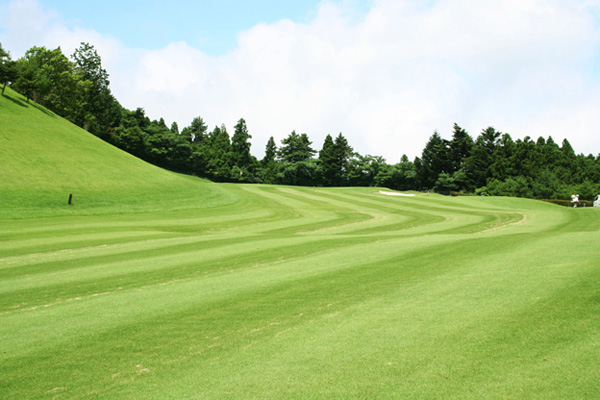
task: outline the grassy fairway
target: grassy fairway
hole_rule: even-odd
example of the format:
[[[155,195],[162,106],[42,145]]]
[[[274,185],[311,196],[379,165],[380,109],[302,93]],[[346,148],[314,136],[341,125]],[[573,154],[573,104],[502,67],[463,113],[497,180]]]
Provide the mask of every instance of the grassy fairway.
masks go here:
[[[11,100],[0,98],[0,355],[0,398],[265,399],[401,399],[529,398],[552,399],[600,397],[600,264],[598,257],[600,214],[597,209],[569,209],[529,200],[502,198],[450,198],[434,195],[387,197],[370,188],[335,189],[215,184],[162,171],[124,154],[51,115],[27,105],[12,91]],[[76,193],[76,204],[70,207],[65,203],[69,192]],[[64,159],[77,161],[78,169],[62,163]],[[26,140],[31,149],[18,146]]]

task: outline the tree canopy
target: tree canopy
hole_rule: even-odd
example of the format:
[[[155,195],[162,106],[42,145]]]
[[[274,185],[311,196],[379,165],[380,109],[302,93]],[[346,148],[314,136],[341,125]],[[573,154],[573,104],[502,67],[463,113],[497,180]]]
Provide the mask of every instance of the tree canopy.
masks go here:
[[[127,111],[111,94],[109,76],[96,49],[90,43],[82,43],[69,59],[57,48],[33,47],[15,62],[0,42],[0,82],[3,90],[8,85],[23,94],[28,102],[32,100],[131,154],[162,167],[219,181],[303,185],[342,186],[381,186],[402,190],[433,190],[446,193],[451,192],[542,198],[568,199],[571,193],[579,193],[582,199],[590,199],[600,192],[600,156],[576,154],[567,139],[557,144],[552,137],[533,139],[527,136],[516,140],[492,127],[484,128],[475,139],[455,122],[448,140],[435,130],[425,145],[420,156],[411,161],[404,154],[398,163],[390,164],[382,157],[374,155],[362,155],[354,151],[342,133],[334,137],[328,133],[318,153],[307,134],[293,131],[282,140],[279,148],[271,135],[265,147],[265,154],[260,163],[251,153],[251,134],[245,119],[239,118],[230,136],[224,123],[210,131],[204,119],[198,116],[182,129],[174,121],[169,128],[163,118],[151,121],[142,107]]]

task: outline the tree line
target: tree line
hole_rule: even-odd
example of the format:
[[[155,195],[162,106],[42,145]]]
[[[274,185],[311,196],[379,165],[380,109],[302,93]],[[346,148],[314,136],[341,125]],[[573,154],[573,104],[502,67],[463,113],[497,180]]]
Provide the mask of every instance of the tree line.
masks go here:
[[[577,154],[565,138],[560,146],[550,137],[533,140],[529,137],[513,140],[509,134],[500,132],[491,127],[486,128],[475,138],[455,123],[450,139],[444,139],[437,131],[430,137],[420,156],[411,161],[404,154],[396,164],[387,163],[384,157],[360,154],[354,151],[343,134],[327,135],[318,152],[307,134],[293,131],[277,145],[271,136],[266,144],[264,157],[260,160],[251,154],[251,137],[244,119],[239,120],[230,135],[225,125],[216,126],[211,131],[200,115],[193,119],[190,125],[180,130],[176,122],[167,127],[164,119],[152,120],[146,116],[143,108],[128,110],[121,106],[110,91],[108,75],[95,48],[88,43],[82,43],[68,59],[59,48],[52,50],[42,47],[32,47],[19,60],[12,60],[11,55],[0,46],[0,83],[3,95],[7,85],[34,101],[108,142],[148,162],[175,171],[207,178],[215,181],[320,186],[380,186],[400,190],[426,190],[550,199],[568,199],[572,193],[579,193],[582,199],[591,199],[600,192],[600,156]]]

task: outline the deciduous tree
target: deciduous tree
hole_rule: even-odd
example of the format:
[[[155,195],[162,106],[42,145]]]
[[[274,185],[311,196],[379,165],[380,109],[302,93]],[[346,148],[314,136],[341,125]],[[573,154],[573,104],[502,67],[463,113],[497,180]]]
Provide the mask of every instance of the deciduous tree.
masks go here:
[[[17,69],[16,62],[12,60],[10,53],[3,48],[0,42],[0,85],[2,85],[2,89],[1,94],[4,95],[6,87],[10,82],[14,82],[17,77]]]

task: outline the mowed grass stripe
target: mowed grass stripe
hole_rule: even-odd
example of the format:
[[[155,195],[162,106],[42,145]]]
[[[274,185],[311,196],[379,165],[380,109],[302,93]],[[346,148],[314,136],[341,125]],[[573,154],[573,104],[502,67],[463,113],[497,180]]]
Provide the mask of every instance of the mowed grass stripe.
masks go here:
[[[569,391],[547,379],[548,371],[566,384],[568,379],[579,379],[582,372],[588,385],[575,393],[597,393],[597,385],[588,386],[599,373],[579,366],[565,377],[555,371],[571,367],[568,362],[563,344],[574,350],[586,347],[594,337],[598,322],[589,309],[584,318],[585,323],[576,328],[581,331],[580,339],[559,344],[552,338],[558,333],[569,336],[568,321],[579,320],[568,313],[580,283],[580,270],[576,266],[585,256],[560,267],[568,269],[554,279],[546,281],[547,271],[543,268],[527,270],[528,240],[516,238],[496,247],[497,252],[489,261],[486,257],[473,262],[473,243],[456,251],[471,253],[460,259],[449,258],[450,264],[443,274],[414,279],[398,279],[388,290],[375,286],[380,295],[347,304],[335,303],[337,285],[332,284],[333,293],[323,289],[319,293],[333,296],[319,299],[326,313],[315,319],[301,308],[292,309],[289,316],[290,323],[267,328],[267,324],[257,325],[254,342],[227,350],[216,340],[217,346],[178,360],[186,368],[177,368],[180,374],[174,381],[181,392],[190,386],[208,398],[217,398],[221,393],[243,394],[248,398],[363,398],[378,392],[377,398],[410,398],[519,397],[520,391],[504,376],[505,368],[514,369],[515,378],[525,381],[555,398],[568,397]],[[544,258],[549,263],[565,251],[565,245],[556,247],[555,241],[532,239],[536,244],[554,248]],[[354,285],[373,281],[362,276],[341,289],[344,295],[361,293],[361,288]],[[567,319],[548,331],[541,329],[548,314],[559,313],[558,320]],[[556,291],[566,281],[575,285],[566,298]],[[598,277],[598,272],[591,262],[584,265],[587,277]],[[198,370],[197,357],[206,357],[207,374]],[[519,365],[529,365],[528,375],[518,370]],[[507,262],[505,257],[512,254],[515,245],[518,253]],[[219,381],[218,376],[231,376],[227,381]],[[594,294],[588,283],[587,296]],[[229,358],[237,361],[235,365],[228,364]],[[170,397],[164,390],[157,395]],[[269,329],[264,338],[260,336],[265,329]],[[526,324],[520,324],[526,312]],[[207,347],[216,343],[207,339]],[[345,381],[344,387],[335,384],[340,381]],[[509,352],[498,347],[502,343]],[[273,390],[265,394],[265,386]]]
[[[437,201],[443,204],[450,202],[455,206],[450,208],[449,215],[464,215],[491,215],[500,220],[504,219],[506,214],[511,215],[512,223],[502,223],[482,221],[479,231],[486,232],[495,227],[512,228],[508,231],[494,232],[494,234],[500,234],[509,233],[516,229],[534,232],[556,229],[561,226],[569,226],[573,225],[568,209],[527,199],[501,198],[460,197],[450,199],[446,197],[437,195],[420,195],[416,197],[396,197],[370,193],[367,197],[359,191],[339,190],[326,195],[338,198],[356,199],[355,204],[359,207],[381,207],[387,209],[391,206],[396,207],[400,210],[408,208],[410,214],[416,210],[430,210],[429,215],[434,215],[440,218],[436,222],[443,222],[445,214],[444,207],[436,210]],[[415,234],[450,233],[455,231],[456,227],[452,224],[441,224],[430,226],[419,224],[406,233]],[[467,228],[463,233],[477,233],[476,225]],[[481,213],[487,203],[491,204],[489,211]],[[458,214],[452,212],[453,207],[462,211]],[[441,226],[447,229],[437,229]],[[472,207],[473,211],[466,211]]]
[[[352,198],[344,197],[323,196],[322,191],[318,189],[296,188],[295,191],[302,194],[302,196],[308,199],[315,198],[321,203],[326,202],[348,209],[353,210],[357,213],[365,216],[355,221],[350,220],[345,224],[338,224],[334,226],[338,229],[332,229],[334,225],[330,224],[321,226],[313,224],[309,227],[314,229],[316,233],[320,233],[319,229],[326,229],[328,233],[355,234],[362,234],[369,233],[369,228],[364,227],[370,225],[378,227],[378,233],[383,233],[388,225],[392,225],[391,230],[401,229],[410,226],[424,225],[433,221],[443,221],[443,217],[431,217],[425,213],[416,213],[412,210],[403,213],[396,208],[373,207],[368,204],[362,203]],[[293,189],[287,189],[290,197]]]
[[[46,332],[51,335],[40,334],[37,343],[44,346],[49,345],[50,337],[55,337],[59,340],[67,340],[69,329],[78,332],[78,327],[94,332],[102,326],[119,325],[121,319],[127,320],[161,313],[170,314],[181,308],[192,307],[203,302],[211,302],[248,292],[267,290],[273,285],[293,285],[297,281],[350,268],[359,268],[363,265],[391,258],[396,258],[401,249],[391,247],[389,242],[383,241],[368,245],[378,251],[374,253],[364,252],[364,244],[345,247],[345,254],[350,255],[351,259],[340,259],[338,249],[323,245],[320,252],[279,257],[261,265],[251,264],[238,270],[226,269],[210,274],[178,280],[174,279],[138,286],[129,290],[121,290],[101,296],[91,296],[80,301],[66,301],[47,307],[41,306],[29,312],[31,325],[20,327],[33,334],[38,330],[48,330],[55,315],[64,315],[64,327],[55,332]],[[19,313],[3,314],[4,323],[0,329],[3,335],[9,333],[21,320]],[[91,307],[97,310],[92,321],[88,320],[80,320],[81,312]],[[421,242],[407,247],[405,251],[412,252],[416,249],[432,246],[432,244]],[[108,310],[119,310],[118,316],[113,314]],[[10,348],[10,340],[4,343]],[[13,337],[16,342],[23,338]],[[32,342],[25,348],[32,348]],[[184,293],[191,296],[179,296]]]
[[[184,288],[176,288],[185,284],[187,292],[191,289],[198,292],[206,301],[211,302],[219,298],[219,292],[224,292],[229,296],[238,296],[246,291],[254,292],[255,290],[279,293],[279,289],[270,289],[271,285],[297,286],[320,292],[320,288],[310,284],[303,284],[301,278],[308,273],[309,280],[313,278],[324,282],[323,290],[327,286],[333,286],[328,290],[321,291],[326,297],[333,291],[344,291],[343,287],[334,284],[336,279],[340,279],[335,269],[340,269],[344,276],[353,277],[353,283],[347,283],[351,286],[364,280],[363,286],[369,281],[364,279],[364,273],[392,285],[396,284],[387,276],[381,274],[381,268],[390,266],[384,262],[391,253],[392,266],[398,262],[397,250],[393,250],[389,243],[380,243],[376,248],[381,251],[367,256],[360,248],[346,250],[347,254],[352,255],[352,263],[345,260],[332,260],[331,257],[338,258],[335,250],[301,259],[281,262],[265,267],[266,271],[261,271],[256,269],[241,271],[237,274],[213,277],[199,282],[193,280],[180,283],[172,282],[170,290],[160,285],[154,288],[144,288],[144,293],[137,296],[148,297],[147,307],[163,309],[171,316],[174,312],[173,308],[194,304],[200,299],[196,296],[187,301],[179,302],[175,305],[172,298],[168,304],[163,296],[169,297],[173,295],[173,288],[177,291]],[[130,318],[141,314],[154,314],[156,310],[132,310],[127,307],[117,307],[119,314],[114,322],[118,324],[121,319],[126,321]],[[41,316],[54,313],[51,308],[41,308],[34,313]],[[114,293],[115,300],[119,301],[118,296],[132,296],[136,293],[130,291],[126,293]],[[93,299],[94,302],[110,302],[112,294],[101,298]],[[306,299],[304,295],[291,296],[296,301],[302,302]],[[410,246],[412,252],[420,246],[427,246],[426,242]],[[79,304],[71,303],[62,306],[72,308],[80,308]],[[66,332],[56,333],[57,338],[64,340],[63,336]],[[65,324],[73,329],[77,326],[71,323]],[[201,290],[205,285],[210,292]],[[287,274],[290,279],[280,279]],[[75,311],[66,314],[80,314]],[[45,344],[49,338],[42,338]],[[444,243],[443,248],[450,248]],[[47,326],[43,321],[40,326]],[[404,255],[410,258],[410,253]],[[219,282],[227,283],[222,286]],[[358,276],[354,272],[360,272]],[[124,305],[129,302],[126,299]]]
[[[303,216],[302,219],[294,222],[288,222],[285,227],[270,225],[263,230],[264,233],[273,235],[286,234],[302,234],[313,233],[317,234],[328,233],[333,233],[330,228],[336,228],[350,224],[361,223],[373,219],[373,215],[365,212],[358,212],[348,204],[330,204],[316,197],[307,196],[305,191],[296,193],[290,188],[270,188],[266,190],[261,188],[257,190],[253,190],[254,193],[274,201],[286,204],[295,204],[311,212]],[[327,233],[322,231],[327,229]]]
[[[295,279],[288,283],[273,279],[277,283],[275,287],[249,287],[249,294],[240,296],[240,290],[226,296],[223,304],[208,304],[206,308],[199,308],[195,305],[189,310],[178,316],[174,310],[163,316],[155,315],[148,321],[142,321],[123,326],[123,321],[130,321],[130,311],[121,316],[122,322],[113,334],[105,333],[95,336],[99,341],[98,346],[112,337],[122,337],[119,351],[127,351],[130,357],[120,357],[122,370],[105,370],[103,382],[118,393],[123,389],[127,392],[132,388],[122,388],[121,382],[130,378],[135,370],[134,360],[155,373],[175,372],[168,368],[164,371],[160,366],[185,363],[186,368],[176,368],[179,374],[194,376],[196,385],[201,384],[202,393],[216,395],[226,389],[222,383],[212,387],[215,383],[211,378],[216,375],[214,368],[199,371],[198,359],[206,360],[206,367],[213,366],[211,361],[216,355],[222,359],[221,368],[232,369],[231,364],[226,368],[227,358],[237,358],[236,352],[250,351],[253,347],[260,353],[252,352],[259,360],[250,359],[244,368],[234,375],[244,379],[238,382],[245,389],[258,390],[257,384],[262,381],[259,376],[259,366],[269,366],[269,361],[260,355],[268,343],[269,347],[280,343],[281,338],[292,337],[325,321],[315,343],[323,352],[311,352],[318,360],[322,367],[332,366],[326,360],[339,365],[327,375],[326,382],[335,379],[337,371],[344,371],[338,378],[347,380],[349,371],[344,365],[355,365],[356,354],[345,360],[341,347],[350,344],[343,341],[336,344],[341,338],[349,339],[351,345],[367,346],[359,344],[363,337],[372,339],[379,336],[368,335],[365,326],[361,335],[351,327],[362,325],[375,316],[382,317],[373,304],[387,304],[401,294],[406,301],[419,302],[422,310],[430,301],[443,306],[440,316],[458,305],[440,300],[451,297],[456,290],[463,290],[468,300],[468,293],[481,285],[481,274],[473,270],[473,263],[464,262],[470,258],[469,249],[478,249],[474,242],[465,241],[464,245],[454,248],[445,244],[440,247],[452,262],[448,265],[431,266],[437,252],[434,248],[429,255],[419,252],[414,256],[406,254],[404,265],[413,265],[418,268],[412,271],[412,275],[406,275],[407,270],[398,267],[400,259],[392,259],[388,262],[375,261],[371,264],[357,266],[351,270],[345,269],[320,276],[310,278],[306,281]],[[526,249],[527,240],[516,238],[508,243],[493,243],[496,253],[494,264],[483,271],[489,276],[506,279],[511,276],[509,267],[497,272],[493,269],[506,264],[501,260],[516,247]],[[78,351],[89,347],[84,337],[80,343],[65,344],[57,348],[73,357],[65,369],[74,365],[86,366],[97,372],[102,371],[102,359],[79,355]],[[288,347],[280,348],[279,357],[290,357],[290,364],[278,362],[276,366],[288,365],[288,372],[295,373],[294,365],[302,364],[306,357]],[[305,380],[293,379],[297,391],[305,384],[321,377],[311,368],[299,375]],[[201,337],[188,336],[187,330],[180,333],[184,337],[173,336],[172,326],[197,326]],[[422,315],[405,315],[406,327],[426,324],[432,316]],[[398,332],[412,336],[416,341],[418,332],[395,330],[388,323],[388,340],[398,340]],[[162,357],[151,357],[138,345],[153,342],[155,351]],[[439,325],[449,324],[446,329],[452,333],[451,317],[457,313],[450,313],[438,321]],[[352,376],[357,380],[354,389],[369,387],[368,380],[359,376]],[[387,363],[395,361],[389,356],[378,360],[378,367],[385,370]],[[336,319],[338,337],[332,338],[329,321]],[[454,277],[453,283],[456,287],[448,286],[446,282],[455,269],[460,270],[459,277]],[[377,349],[381,351],[386,348],[383,343],[369,350],[362,348],[363,357]],[[464,275],[472,275],[471,284],[463,289]],[[315,300],[315,310],[320,310],[321,314],[311,314],[311,299]],[[486,299],[493,302],[498,293],[491,292],[486,294]],[[429,292],[432,278],[436,280],[437,291]],[[272,397],[286,393],[286,389],[278,385],[278,391]],[[351,316],[356,307],[364,309],[362,314]],[[407,373],[418,369],[418,365],[407,366]],[[122,372],[121,378],[115,383],[112,376]],[[282,372],[266,370],[283,379]],[[451,256],[454,252],[464,255],[459,260]],[[252,316],[249,321],[237,318],[242,315]],[[401,307],[391,311],[402,313],[406,311]],[[294,363],[291,358],[296,356],[303,361]],[[164,334],[155,334],[154,329],[164,330]],[[506,291],[507,285],[495,283]],[[495,310],[487,308],[481,308],[492,314]],[[176,352],[187,349],[188,343],[192,348],[182,353]],[[98,385],[88,381],[90,389]],[[489,265],[488,260],[482,260],[481,265]],[[187,381],[183,379],[174,381],[180,384]],[[297,308],[289,307],[290,302],[295,303]],[[160,302],[165,298],[161,296],[154,301]],[[350,340],[344,331],[352,333]],[[256,308],[266,314],[255,313]],[[413,290],[406,292],[406,288],[412,286]],[[170,348],[178,354],[169,354]],[[266,355],[273,355],[272,351],[266,351]],[[394,346],[384,351],[392,352]],[[133,375],[135,380],[144,378]],[[489,244],[495,240],[485,239]],[[458,308],[467,306],[467,301]],[[522,276],[510,278],[520,280]],[[164,338],[157,343],[157,337]],[[207,377],[209,371],[214,375]],[[261,357],[267,364],[260,362]],[[434,340],[436,335],[430,332]],[[110,368],[116,368],[112,362]],[[371,314],[370,318],[363,313]]]
[[[52,243],[80,234],[103,231],[153,230],[171,232],[183,232],[190,231],[194,232],[213,231],[246,223],[255,223],[261,219],[267,220],[285,218],[284,211],[280,208],[267,207],[257,204],[252,205],[246,203],[238,205],[239,209],[232,213],[229,207],[215,208],[208,210],[194,210],[183,213],[146,213],[138,215],[126,215],[91,217],[81,217],[77,219],[66,217],[58,217],[50,219],[35,219],[22,223],[6,220],[0,239],[0,250],[7,250],[17,246],[25,240],[30,239],[47,239],[46,242]]]
[[[467,212],[460,209],[447,210],[443,212],[438,210],[433,212],[431,207],[414,206],[413,202],[404,202],[400,200],[372,201],[361,199],[352,201],[357,206],[363,208],[369,207],[375,210],[386,209],[390,210],[388,222],[379,223],[369,227],[352,230],[353,234],[380,234],[384,232],[391,234],[396,232],[405,235],[443,233],[451,229],[453,233],[470,233],[478,230],[483,226],[488,227],[490,221],[495,221],[497,216],[474,211]],[[391,222],[395,219],[399,221],[403,219],[391,217],[400,215],[405,217],[403,222]],[[441,231],[436,229],[441,225],[447,228]]]
[[[54,253],[57,259],[27,263],[27,257],[21,260],[21,266],[3,270],[0,275],[6,283],[0,290],[0,305],[9,309],[29,307],[54,302],[54,297],[63,298],[69,295],[70,288],[74,287],[73,297],[125,287],[154,283],[166,278],[177,279],[224,270],[229,270],[280,258],[280,253],[289,258],[356,244],[367,244],[378,239],[355,238],[351,240],[347,238],[309,237],[300,238],[280,237],[267,237],[261,235],[245,237],[186,237],[107,246],[90,247],[79,251]],[[236,257],[235,267],[231,266],[231,257]]]
[[[171,279],[177,279],[246,267],[271,258],[279,258],[278,251],[289,257],[301,256],[313,251],[336,247],[334,241],[315,238],[296,239],[291,245],[288,238],[250,238],[223,239],[184,244],[151,250],[137,250],[128,253],[110,254],[94,257],[90,256],[38,265],[31,274],[26,267],[11,277],[3,279],[6,283],[0,290],[0,304],[4,304],[4,299],[30,304],[31,300],[38,299],[42,294],[50,293],[38,301],[49,301],[48,296],[64,296],[74,289],[77,297],[90,292],[101,291],[107,287],[111,288],[133,285],[137,287]],[[342,245],[347,245],[347,241],[337,241]],[[232,257],[236,259],[236,263],[231,262]]]

